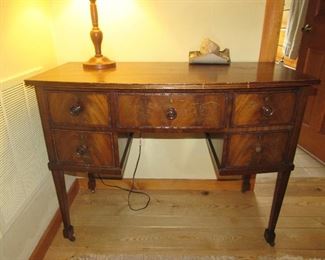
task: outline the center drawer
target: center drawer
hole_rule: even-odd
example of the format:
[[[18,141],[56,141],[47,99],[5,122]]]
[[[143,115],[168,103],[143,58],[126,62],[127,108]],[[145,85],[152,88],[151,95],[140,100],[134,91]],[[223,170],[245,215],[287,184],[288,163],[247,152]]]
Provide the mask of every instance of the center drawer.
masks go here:
[[[225,96],[222,94],[184,94],[180,93],[158,94],[141,94],[143,93],[128,94],[120,93],[117,98],[118,108],[117,127],[122,128],[195,128],[199,127],[204,128],[220,128],[224,127],[225,121]]]

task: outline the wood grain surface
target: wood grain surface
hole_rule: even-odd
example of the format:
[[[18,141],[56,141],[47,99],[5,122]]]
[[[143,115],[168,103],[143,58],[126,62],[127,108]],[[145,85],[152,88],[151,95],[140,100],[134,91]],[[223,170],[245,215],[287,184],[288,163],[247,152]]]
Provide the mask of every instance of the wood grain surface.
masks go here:
[[[110,115],[110,106],[109,97],[104,94],[96,93],[70,92],[69,93],[63,92],[48,92],[48,101],[49,111],[51,118],[52,122],[56,125],[61,126],[97,126],[101,126],[106,127],[110,126],[111,122]],[[80,110],[75,110],[78,108]]]
[[[135,89],[142,90],[154,89],[175,90],[194,89],[201,90],[205,89],[250,88],[259,87],[257,88],[277,87],[281,88],[290,86],[300,86],[304,85],[317,84],[319,81],[312,77],[298,73],[285,67],[269,62],[264,63],[244,62],[233,63],[227,66],[221,65],[198,66],[185,63],[153,63],[155,62],[135,63],[127,62],[125,63],[117,63],[117,68],[100,71],[83,71],[81,63],[68,63],[33,77],[25,81],[27,84],[35,86],[54,86],[67,88],[77,82],[79,87],[84,87],[89,88],[89,84],[92,84],[91,89]]]
[[[114,160],[112,138],[112,134],[110,133],[89,132],[83,131],[55,130],[53,133],[53,141],[54,139],[57,155],[57,160],[62,163],[70,164],[71,165],[77,164],[82,165],[84,164],[92,166],[114,166]]]
[[[288,124],[292,121],[294,112],[295,104],[295,92],[281,92],[279,93],[245,93],[235,94],[234,108],[232,120],[232,124],[235,126],[254,126],[261,125]]]
[[[274,165],[278,165],[285,160],[286,151],[288,139],[288,133],[286,132],[279,133],[258,134],[237,134],[231,135],[229,143],[229,153],[225,163],[228,167],[255,167],[253,166],[262,167],[266,167]]]
[[[208,95],[200,94],[134,94],[119,94],[117,100],[118,105],[117,109],[118,113],[118,120],[117,127],[122,128],[186,128],[188,129],[198,127],[217,129],[223,128],[225,124],[225,119],[224,115],[225,111],[225,95],[221,94],[212,94]],[[168,118],[168,110],[173,110],[175,114],[175,118]]]

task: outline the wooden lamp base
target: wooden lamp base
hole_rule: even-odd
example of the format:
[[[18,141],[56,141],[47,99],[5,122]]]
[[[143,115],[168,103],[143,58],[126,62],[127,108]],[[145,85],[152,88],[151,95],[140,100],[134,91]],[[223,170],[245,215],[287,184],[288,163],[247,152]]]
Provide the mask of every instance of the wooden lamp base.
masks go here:
[[[83,63],[83,68],[89,70],[100,70],[104,69],[115,68],[116,66],[116,65],[115,61],[113,61],[101,55],[102,56],[95,56],[89,59],[87,62]]]
[[[116,67],[116,63],[114,62],[102,55],[101,49],[101,45],[103,37],[103,33],[101,31],[98,26],[98,15],[97,11],[96,0],[90,0],[90,7],[91,17],[93,27],[90,33],[91,39],[95,48],[95,56],[89,59],[87,62],[83,63],[83,68],[86,70],[100,70],[114,68]]]

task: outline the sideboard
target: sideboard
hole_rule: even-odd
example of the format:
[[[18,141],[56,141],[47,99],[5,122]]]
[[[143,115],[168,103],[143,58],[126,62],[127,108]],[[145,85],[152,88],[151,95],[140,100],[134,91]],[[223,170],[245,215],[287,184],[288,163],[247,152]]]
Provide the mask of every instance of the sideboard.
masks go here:
[[[319,83],[318,80],[273,63],[233,63],[229,65],[190,65],[186,63],[118,63],[116,68],[98,71],[84,70],[81,63],[68,63],[26,80],[27,85],[35,86],[49,159],[49,168],[52,172],[64,226],[63,235],[71,241],[75,240],[73,227],[70,220],[64,174],[75,171],[88,173],[90,186],[94,189],[94,176],[99,175],[106,178],[122,179],[133,134],[145,132],[156,133],[205,133],[211,156],[219,176],[241,175],[248,177],[252,174],[278,172],[268,227],[263,234],[269,245],[274,245],[275,237],[275,229],[291,171],[295,168],[293,162],[307,98],[312,86]]]

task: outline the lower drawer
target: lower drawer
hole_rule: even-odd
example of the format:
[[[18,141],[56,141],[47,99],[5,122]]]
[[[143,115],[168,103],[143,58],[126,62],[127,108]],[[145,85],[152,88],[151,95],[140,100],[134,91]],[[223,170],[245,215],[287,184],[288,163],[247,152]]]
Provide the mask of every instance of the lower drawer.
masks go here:
[[[234,134],[229,137],[226,143],[226,155],[224,159],[222,164],[223,168],[247,168],[258,169],[274,167],[279,166],[285,161],[286,157],[286,153],[288,141],[288,132],[272,132],[274,133],[251,134]]]
[[[77,165],[82,166],[106,167],[110,167],[114,166],[114,152],[113,145],[112,134],[108,133],[98,133],[83,131],[55,130],[54,130],[52,135],[54,143],[57,161],[61,164]]]

